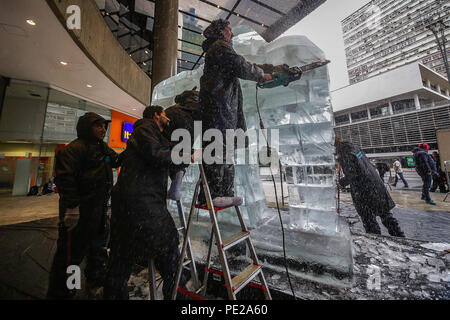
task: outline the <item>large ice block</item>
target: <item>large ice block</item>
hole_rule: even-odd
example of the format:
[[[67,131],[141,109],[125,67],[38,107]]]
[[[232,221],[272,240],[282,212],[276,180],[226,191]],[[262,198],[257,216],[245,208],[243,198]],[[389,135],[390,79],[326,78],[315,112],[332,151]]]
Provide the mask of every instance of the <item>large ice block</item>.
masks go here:
[[[333,114],[330,102],[328,68],[324,66],[304,74],[300,80],[291,83],[286,87],[279,87],[271,89],[257,89],[255,82],[241,80],[244,102],[244,111],[248,130],[259,130],[259,120],[257,110],[257,99],[263,123],[268,130],[275,129],[279,130],[279,146],[281,170],[284,174],[288,188],[288,211],[283,212],[283,222],[289,234],[286,244],[291,260],[323,264],[343,272],[350,272],[352,261],[348,229],[336,213],[336,180],[334,150]],[[266,231],[276,229],[278,216],[276,210],[267,206],[258,163],[247,163],[235,165],[235,194],[244,198],[242,210],[245,221],[252,230],[252,236],[255,240],[257,248],[266,255],[279,255],[279,250],[273,250],[281,245],[278,233]],[[233,38],[234,49],[249,61],[260,64],[266,63],[275,65],[284,64],[291,66],[300,66],[325,59],[323,52],[304,36],[284,36],[267,44],[256,32],[249,32]],[[195,70],[181,73],[158,84],[154,90],[152,103],[166,107],[173,105],[175,96],[198,85],[203,71],[201,67]],[[190,206],[199,170],[195,164],[188,168],[183,184],[183,202],[187,210]],[[219,223],[225,226],[224,230],[233,230],[233,226],[239,226],[233,209],[226,209],[218,215]],[[210,219],[207,211],[199,213],[198,221],[204,223]],[[170,204],[171,211],[176,217],[176,205]]]

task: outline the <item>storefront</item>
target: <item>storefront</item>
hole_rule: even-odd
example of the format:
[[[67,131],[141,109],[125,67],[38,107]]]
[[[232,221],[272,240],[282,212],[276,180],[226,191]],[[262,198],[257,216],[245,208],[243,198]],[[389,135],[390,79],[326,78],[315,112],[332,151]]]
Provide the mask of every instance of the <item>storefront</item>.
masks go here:
[[[111,120],[112,120],[111,124],[109,144],[112,149],[119,153],[125,150],[127,141],[132,132],[134,123],[137,121],[137,118],[132,117],[122,113],[112,110],[111,115]]]
[[[55,153],[68,143],[77,138],[76,125],[79,118],[87,112],[96,112],[106,119],[110,120],[112,111],[107,108],[54,89],[30,84],[18,81],[11,81],[6,88],[0,116],[0,195],[26,195],[32,186],[42,187],[54,174]],[[109,128],[104,141],[109,142],[110,130]]]

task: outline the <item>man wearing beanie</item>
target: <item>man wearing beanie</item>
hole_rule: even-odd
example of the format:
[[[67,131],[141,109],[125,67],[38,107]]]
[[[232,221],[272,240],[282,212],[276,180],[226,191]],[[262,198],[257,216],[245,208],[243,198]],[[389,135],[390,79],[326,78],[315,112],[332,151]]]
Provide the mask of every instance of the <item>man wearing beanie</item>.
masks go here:
[[[226,145],[226,129],[239,130],[247,131],[243,110],[243,98],[239,79],[250,80],[258,82],[270,81],[272,72],[282,66],[264,65],[257,65],[249,62],[235,52],[232,45],[233,32],[228,20],[220,19],[212,22],[204,31],[205,40],[202,45],[205,55],[204,73],[200,80],[200,98],[202,109],[203,134],[207,129],[217,129],[222,133],[224,149]],[[243,200],[239,197],[234,197],[234,165],[229,163],[214,163],[212,164],[203,164],[214,205],[218,207],[233,205],[240,205]],[[205,203],[205,197],[202,189],[199,198],[199,203]],[[222,156],[216,154],[212,156],[216,160]],[[227,159],[225,149],[222,159]],[[204,142],[203,149],[209,144]]]

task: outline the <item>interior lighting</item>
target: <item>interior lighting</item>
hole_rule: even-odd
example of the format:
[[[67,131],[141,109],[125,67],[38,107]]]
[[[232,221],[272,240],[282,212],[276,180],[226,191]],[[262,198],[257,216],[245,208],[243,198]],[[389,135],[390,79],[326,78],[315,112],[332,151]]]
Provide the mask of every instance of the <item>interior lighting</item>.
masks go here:
[[[63,61],[60,61],[60,64],[66,66],[68,65],[68,63]]]
[[[89,84],[87,84],[88,89],[89,88],[92,88],[93,86]]]
[[[26,21],[29,25],[34,26],[36,26],[36,23],[31,19],[27,19]]]

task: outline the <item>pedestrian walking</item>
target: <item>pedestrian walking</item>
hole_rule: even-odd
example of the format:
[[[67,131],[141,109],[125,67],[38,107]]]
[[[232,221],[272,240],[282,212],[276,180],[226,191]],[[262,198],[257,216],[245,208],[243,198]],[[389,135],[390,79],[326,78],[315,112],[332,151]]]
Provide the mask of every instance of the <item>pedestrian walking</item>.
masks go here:
[[[405,178],[404,178],[402,166],[398,158],[394,158],[393,169],[394,167],[395,176],[395,180],[392,186],[396,187],[396,186],[398,182],[398,178],[399,176],[404,185],[404,188],[408,188],[408,184]]]
[[[400,227],[397,220],[390,211],[396,206],[375,167],[358,147],[348,142],[343,142],[337,138],[335,143],[336,149],[337,159],[343,170],[345,176],[338,182],[341,188],[350,185],[352,198],[354,205],[367,233],[381,234],[380,226],[377,224],[376,216],[380,216],[382,223],[387,229],[390,235],[400,237],[405,236]]]
[[[436,205],[436,203],[431,199],[430,195],[430,191],[432,180],[432,175],[437,174],[436,165],[434,160],[431,155],[427,154],[430,148],[429,145],[425,143],[422,143],[412,151],[414,156],[414,160],[416,165],[416,171],[421,178],[423,182],[422,193],[422,200],[425,200],[427,204]]]
[[[445,193],[447,192],[446,179],[446,175],[444,171],[442,170],[439,153],[435,151],[432,154],[433,159],[435,160],[437,173],[433,175],[433,179],[432,186],[430,190],[431,192],[435,192],[438,187],[439,187],[441,193]]]

